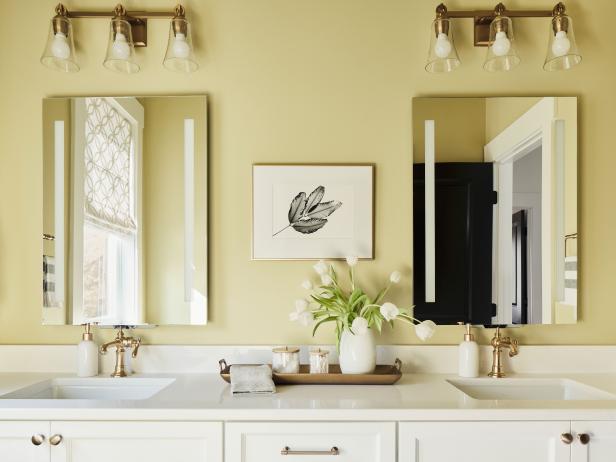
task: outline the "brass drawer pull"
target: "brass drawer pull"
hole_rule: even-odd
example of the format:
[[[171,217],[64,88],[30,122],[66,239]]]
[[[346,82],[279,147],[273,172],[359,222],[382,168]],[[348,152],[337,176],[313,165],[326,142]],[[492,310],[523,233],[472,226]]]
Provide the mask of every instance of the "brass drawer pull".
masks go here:
[[[311,455],[336,456],[340,454],[338,447],[333,446],[330,450],[320,451],[298,451],[292,450],[286,445],[281,451],[281,455],[285,456],[288,455]]]
[[[563,443],[569,445],[572,443],[574,438],[573,437],[571,433],[563,433],[560,438]]]
[[[33,445],[38,446],[42,444],[45,440],[45,436],[41,434],[36,434],[31,437],[31,441]]]
[[[60,444],[61,443],[63,439],[62,435],[56,434],[55,434],[50,437],[49,441],[52,446],[56,446]]]
[[[590,441],[590,435],[589,435],[585,433],[582,433],[578,435],[579,440],[582,445],[587,445]]]

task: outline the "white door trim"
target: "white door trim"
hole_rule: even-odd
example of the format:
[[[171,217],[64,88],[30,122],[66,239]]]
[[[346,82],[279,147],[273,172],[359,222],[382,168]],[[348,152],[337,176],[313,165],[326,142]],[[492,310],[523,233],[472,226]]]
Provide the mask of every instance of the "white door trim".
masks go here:
[[[551,206],[554,194],[554,123],[556,116],[556,97],[545,97],[488,143],[484,148],[484,161],[494,163],[494,189],[498,191],[499,203],[495,206],[494,223],[494,235],[496,239],[493,245],[493,267],[496,271],[493,275],[493,300],[497,305],[497,316],[493,319],[496,324],[511,324],[511,309],[499,309],[511,305],[511,283],[512,277],[511,248],[512,176],[513,172],[512,163],[541,145],[542,153],[542,189],[541,193],[542,249],[541,261],[542,267],[542,323],[550,325],[553,321],[553,268],[554,242],[552,241],[553,213]]]

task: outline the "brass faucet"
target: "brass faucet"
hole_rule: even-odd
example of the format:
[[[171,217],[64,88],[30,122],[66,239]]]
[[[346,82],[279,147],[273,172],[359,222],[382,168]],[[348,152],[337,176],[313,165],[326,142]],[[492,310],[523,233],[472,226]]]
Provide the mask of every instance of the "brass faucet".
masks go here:
[[[507,376],[503,371],[503,367],[500,354],[502,348],[509,348],[509,357],[515,357],[518,353],[518,340],[507,337],[501,337],[500,331],[500,327],[497,327],[494,337],[491,340],[491,344],[493,348],[493,359],[492,370],[488,375],[489,377],[500,378]]]
[[[136,358],[141,341],[141,338],[125,337],[123,331],[123,326],[119,326],[119,330],[114,340],[101,345],[100,350],[100,354],[106,354],[108,347],[115,346],[116,350],[116,362],[114,371],[111,375],[111,377],[126,377],[127,375],[125,368],[124,355],[126,348],[132,348],[132,358]]]

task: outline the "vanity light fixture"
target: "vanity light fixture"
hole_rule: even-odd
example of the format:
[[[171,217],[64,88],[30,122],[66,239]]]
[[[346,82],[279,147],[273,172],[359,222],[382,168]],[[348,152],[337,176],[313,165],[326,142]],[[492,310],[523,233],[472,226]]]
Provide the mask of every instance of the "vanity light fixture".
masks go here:
[[[581,62],[582,58],[578,50],[573,30],[573,21],[566,13],[565,4],[559,3],[553,8],[553,15],[550,27],[548,49],[544,65],[544,69],[548,71],[563,70],[569,69]]]
[[[451,19],[460,18],[472,18],[474,22],[474,46],[488,46],[483,68],[488,71],[509,71],[519,64],[520,60],[514,39],[512,18],[535,18],[552,17],[547,55],[543,68],[548,71],[566,70],[580,63],[582,58],[578,50],[573,31],[573,22],[566,12],[565,5],[560,1],[552,10],[507,10],[504,4],[500,3],[492,10],[463,10],[451,11],[442,3],[436,9],[436,18],[433,22],[428,60],[425,68],[429,72],[450,72],[456,69],[460,63],[453,41]]]
[[[58,4],[55,10],[56,14],[51,20],[48,38],[45,48],[40,60],[42,64],[53,69],[65,72],[77,72],[79,67],[75,59],[75,53],[72,24],[68,16],[68,11],[62,4]]]
[[[434,73],[449,72],[455,70],[460,64],[460,60],[457,53],[454,42],[452,24],[448,17],[446,5],[440,4],[436,10],[437,15],[432,24],[430,44],[427,63],[425,69],[429,72]]]
[[[118,4],[114,11],[114,16],[111,20],[107,50],[104,62],[104,66],[114,71],[129,74],[135,73],[140,70],[140,66],[136,63],[132,31],[132,27],[130,23],[127,19],[127,14],[125,9],[122,5]]]
[[[500,2],[494,10],[495,16],[490,25],[489,38],[489,43],[487,50],[486,58],[483,66],[485,70],[490,72],[501,71],[508,71],[514,68],[520,63],[520,59],[517,53],[514,38],[512,19],[505,15],[505,6]]]
[[[183,6],[177,5],[175,9],[175,14],[170,23],[168,43],[163,65],[168,69],[177,72],[190,73],[198,70],[198,64],[194,57],[190,25],[185,16],[185,10]]]
[[[75,57],[71,19],[78,18],[111,18],[109,37],[104,66],[112,70],[124,73],[134,73],[139,71],[140,67],[136,60],[135,47],[147,47],[147,19],[171,18],[170,38],[164,62],[166,68],[185,73],[193,72],[198,69],[198,64],[194,57],[189,23],[186,19],[184,6],[177,5],[174,11],[128,11],[119,3],[113,11],[70,11],[62,4],[58,4],[55,9],[56,15],[52,18],[49,36],[40,63],[55,70],[66,72],[75,72],[79,70]]]

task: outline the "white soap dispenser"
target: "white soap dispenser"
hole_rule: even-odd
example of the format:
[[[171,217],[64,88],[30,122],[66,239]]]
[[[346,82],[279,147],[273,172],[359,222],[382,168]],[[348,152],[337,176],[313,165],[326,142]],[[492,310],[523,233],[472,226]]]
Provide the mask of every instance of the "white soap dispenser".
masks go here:
[[[477,344],[471,331],[472,325],[469,323],[465,325],[466,329],[466,332],[464,336],[464,341],[459,344],[459,368],[458,373],[460,377],[473,378],[479,376],[479,349]]]
[[[91,332],[91,327],[89,323],[84,324],[85,331],[82,335],[82,339],[79,343],[77,349],[77,375],[80,377],[90,377],[98,375],[98,347],[93,340],[93,335]]]

